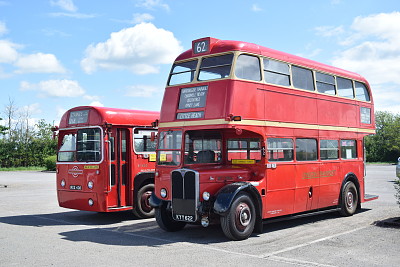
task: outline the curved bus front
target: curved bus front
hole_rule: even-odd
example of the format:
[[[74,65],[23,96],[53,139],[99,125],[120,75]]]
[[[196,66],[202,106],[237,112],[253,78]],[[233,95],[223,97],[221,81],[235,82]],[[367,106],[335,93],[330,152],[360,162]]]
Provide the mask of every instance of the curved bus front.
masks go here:
[[[126,125],[122,118],[131,112],[130,116],[137,116],[138,110],[135,114],[131,111],[111,109],[107,110],[91,107],[79,107],[68,111],[62,120],[58,134],[59,142],[57,165],[57,192],[59,204],[62,207],[80,210],[103,212],[130,210],[139,211],[135,213],[140,217],[147,217],[146,213],[151,214],[151,208],[148,204],[148,198],[151,193],[154,180],[155,144],[149,137],[157,131],[150,127],[131,125]],[[113,120],[102,115],[107,112],[120,113],[121,117],[119,123]],[[152,115],[148,122],[155,120],[156,116]],[[71,113],[77,115],[71,120]],[[99,125],[90,125],[94,122]],[[87,118],[82,120],[82,116]],[[142,114],[146,116],[150,114]]]

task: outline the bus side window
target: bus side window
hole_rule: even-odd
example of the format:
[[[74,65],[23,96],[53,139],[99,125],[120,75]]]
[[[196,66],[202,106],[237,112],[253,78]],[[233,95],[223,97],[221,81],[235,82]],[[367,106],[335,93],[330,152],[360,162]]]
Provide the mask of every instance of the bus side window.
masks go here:
[[[317,160],[317,143],[316,139],[296,139],[296,160],[299,161],[310,161]]]
[[[269,138],[267,139],[268,147],[268,159],[270,162],[273,161],[293,161],[294,150],[293,145],[293,140],[288,138]]]
[[[341,140],[341,158],[344,159],[356,159],[357,157],[357,151],[356,144],[356,140]]]
[[[257,57],[243,54],[238,57],[238,58],[236,62],[235,70],[235,74],[237,78],[256,81],[260,81],[261,79],[260,66],[259,58]]]
[[[367,90],[365,85],[359,82],[355,82],[355,93],[356,99],[364,101],[370,101],[370,97]]]
[[[297,88],[312,91],[314,91],[314,83],[312,71],[307,69],[298,67],[296,66],[292,66],[293,84],[294,87]]]
[[[350,98],[354,98],[353,87],[352,82],[351,80],[339,77],[337,77],[337,85],[338,95],[343,97]]]
[[[286,63],[280,62],[273,60],[265,58],[263,59],[264,71],[264,78],[266,83],[268,83],[285,86],[290,86],[290,78],[289,65]]]
[[[336,89],[335,80],[334,76],[318,72],[316,72],[316,84],[318,92],[331,95],[335,95],[336,93]]]
[[[336,140],[320,140],[320,159],[323,160],[329,160],[338,159],[339,155],[338,141]]]

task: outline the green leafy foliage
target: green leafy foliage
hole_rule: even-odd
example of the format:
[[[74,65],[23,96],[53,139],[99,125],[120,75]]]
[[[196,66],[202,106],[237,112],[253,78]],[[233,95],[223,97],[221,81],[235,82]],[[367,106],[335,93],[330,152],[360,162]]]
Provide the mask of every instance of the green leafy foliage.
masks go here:
[[[37,166],[45,166],[45,158],[56,155],[56,148],[57,142],[52,137],[51,125],[44,122],[44,120],[40,120],[35,126],[30,129],[27,126],[23,131],[20,129],[14,130],[10,132],[11,134],[4,135],[0,140],[0,168],[20,167]]]
[[[376,131],[375,135],[368,136],[365,138],[366,154],[366,160],[369,162],[397,162],[398,157],[400,157],[400,115],[382,111],[375,112]]]
[[[57,156],[55,155],[51,156],[49,156],[44,159],[44,164],[47,171],[55,171],[56,169],[56,162]]]

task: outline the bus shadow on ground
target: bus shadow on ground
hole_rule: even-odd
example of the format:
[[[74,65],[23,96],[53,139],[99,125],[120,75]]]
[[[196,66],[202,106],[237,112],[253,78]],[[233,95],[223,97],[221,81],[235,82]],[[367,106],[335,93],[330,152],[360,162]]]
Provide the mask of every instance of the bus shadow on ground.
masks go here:
[[[205,245],[209,244],[222,243],[231,241],[225,237],[219,224],[215,223],[206,228],[199,225],[187,225],[183,230],[176,232],[166,232],[159,228],[155,220],[146,222],[109,228],[96,228],[59,233],[64,239],[75,242],[80,242],[84,241],[107,245],[134,246],[146,246],[155,247],[168,244],[177,243]],[[263,230],[262,234],[271,233],[277,231],[293,228],[304,225],[331,220],[340,217],[336,212],[307,217],[264,224]],[[253,233],[250,238],[257,238],[260,234]],[[362,209],[357,212],[362,213],[370,209]]]
[[[67,225],[108,225],[118,223],[125,221],[136,220],[141,220],[134,216],[133,213],[128,211],[111,213],[101,213],[81,211],[72,211],[70,212],[66,212],[46,214],[23,215],[19,215],[6,217],[0,217],[0,222],[8,224],[24,226],[31,226],[40,227],[44,226]]]

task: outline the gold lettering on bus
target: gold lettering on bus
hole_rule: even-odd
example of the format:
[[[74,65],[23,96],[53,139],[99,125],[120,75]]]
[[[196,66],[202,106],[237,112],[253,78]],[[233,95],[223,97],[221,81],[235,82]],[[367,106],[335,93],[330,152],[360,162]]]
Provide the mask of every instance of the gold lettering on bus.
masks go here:
[[[314,179],[323,178],[332,177],[336,175],[336,170],[326,170],[328,171],[312,172],[304,172],[302,176],[302,179]]]

